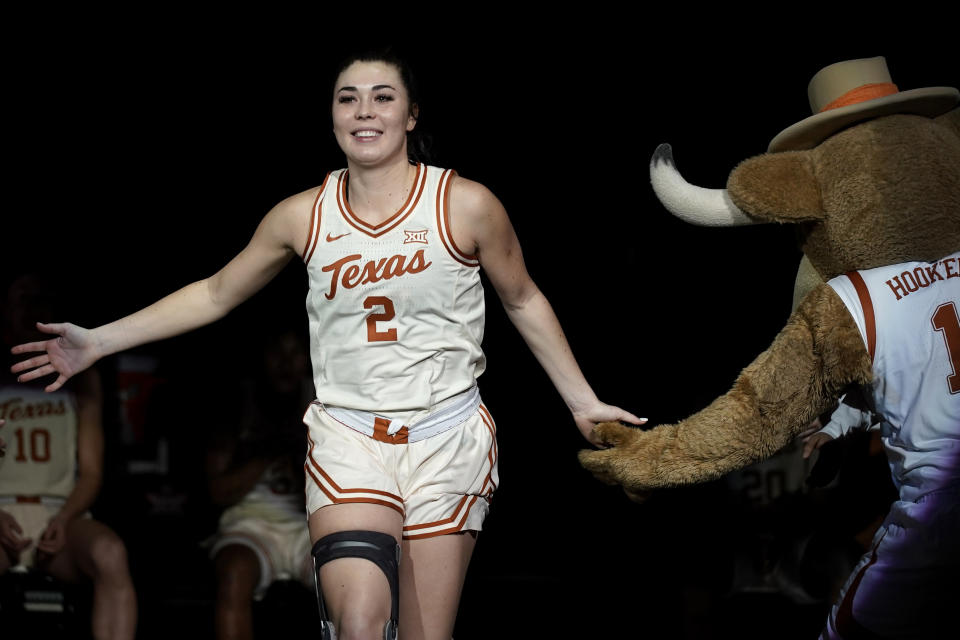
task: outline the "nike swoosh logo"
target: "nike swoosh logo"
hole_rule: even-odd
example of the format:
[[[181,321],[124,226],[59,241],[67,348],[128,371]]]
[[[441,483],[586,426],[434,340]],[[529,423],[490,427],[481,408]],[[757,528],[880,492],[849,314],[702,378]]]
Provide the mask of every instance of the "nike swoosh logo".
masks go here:
[[[352,232],[348,232],[346,233],[335,236],[332,236],[332,235],[328,233],[326,237],[326,241],[328,242],[332,242],[348,235]]]

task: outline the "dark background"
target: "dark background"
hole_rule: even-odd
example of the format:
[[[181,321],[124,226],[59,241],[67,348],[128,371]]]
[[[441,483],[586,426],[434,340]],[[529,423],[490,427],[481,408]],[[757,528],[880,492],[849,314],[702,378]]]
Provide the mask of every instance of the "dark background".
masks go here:
[[[699,229],[672,219],[651,193],[646,167],[656,144],[670,141],[680,170],[691,183],[720,188],[737,162],[761,152],[779,131],[809,115],[805,85],[819,68],[839,60],[883,54],[900,89],[959,84],[955,51],[942,33],[892,17],[879,26],[858,21],[830,26],[781,16],[749,29],[734,15],[648,16],[644,23],[600,10],[586,15],[435,15],[445,26],[429,30],[385,11],[352,15],[129,15],[25,16],[8,22],[4,74],[6,190],[1,246],[5,278],[36,267],[60,274],[73,296],[73,323],[93,327],[135,310],[196,279],[212,274],[246,243],[261,217],[280,199],[316,185],[343,161],[330,130],[329,90],[334,62],[354,47],[393,43],[418,69],[423,96],[419,126],[434,136],[435,163],[487,185],[505,204],[522,243],[529,271],[552,303],[588,380],[602,399],[650,419],[650,425],[680,420],[728,389],[739,370],[768,345],[789,314],[799,249],[789,228]],[[664,492],[640,506],[579,468],[575,453],[585,445],[563,404],[511,325],[489,287],[482,395],[498,422],[501,484],[468,577],[456,637],[546,637],[568,631],[586,637],[716,636],[774,620],[779,637],[817,635],[824,608],[733,607],[722,604],[728,569],[725,551],[735,517],[719,484]],[[202,485],[203,424],[225,389],[250,368],[257,334],[266,324],[302,323],[306,287],[304,269],[295,262],[269,287],[226,319],[208,328],[136,351],[160,362],[151,438],[131,444],[108,432],[108,483],[94,513],[126,536],[141,603],[141,636],[207,637],[212,573],[198,544],[215,525]],[[157,438],[169,441],[172,456],[166,473],[130,474],[129,460],[150,457]],[[109,389],[114,358],[102,364]]]

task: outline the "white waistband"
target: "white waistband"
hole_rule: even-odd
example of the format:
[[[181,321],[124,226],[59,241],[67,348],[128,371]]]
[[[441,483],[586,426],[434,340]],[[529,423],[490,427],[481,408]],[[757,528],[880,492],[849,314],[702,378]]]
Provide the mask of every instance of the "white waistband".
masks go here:
[[[401,419],[390,419],[372,412],[325,405],[316,401],[326,413],[335,419],[353,429],[370,436],[374,435],[375,421],[379,418],[390,423],[386,434],[393,436],[403,428],[407,428],[409,442],[415,442],[441,433],[462,423],[475,413],[481,402],[478,386],[473,387],[438,404],[425,416],[413,420],[406,426]]]

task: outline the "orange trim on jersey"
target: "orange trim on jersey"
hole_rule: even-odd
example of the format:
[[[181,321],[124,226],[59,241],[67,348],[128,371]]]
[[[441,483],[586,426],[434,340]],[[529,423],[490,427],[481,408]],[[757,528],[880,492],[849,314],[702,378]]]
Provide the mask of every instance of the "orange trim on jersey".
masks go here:
[[[390,425],[390,421],[381,417],[376,417],[374,423],[374,431],[372,438],[377,441],[389,444],[408,444],[409,431],[407,426],[403,426],[396,434],[392,435],[387,434]]]
[[[394,229],[406,219],[415,209],[425,188],[427,168],[421,163],[417,165],[417,171],[413,185],[403,206],[394,214],[379,224],[374,225],[366,222],[359,218],[351,209],[345,193],[347,186],[348,171],[344,171],[340,176],[337,187],[337,201],[339,209],[345,221],[358,230],[374,238],[378,237]]]
[[[449,192],[452,178],[457,175],[455,171],[449,169],[444,171],[438,186],[435,206],[438,231],[443,245],[451,257],[461,264],[468,267],[480,267],[476,256],[467,255],[457,247],[449,227]]]
[[[444,172],[437,190],[436,207],[437,223],[443,245],[451,256],[458,262],[469,267],[478,267],[479,263],[475,255],[470,255],[460,249],[455,242],[450,225],[449,201],[450,197],[450,190],[453,179],[457,174],[454,170],[449,169]]]
[[[322,215],[322,200],[324,193],[330,175],[328,172],[322,183],[311,213],[310,227],[306,243],[301,257],[305,264],[308,264],[319,241],[319,232]]]
[[[875,314],[868,288],[859,272],[853,271],[846,274],[854,286],[858,296],[864,316],[865,328],[868,350],[872,363],[874,358],[876,345],[876,335]]]

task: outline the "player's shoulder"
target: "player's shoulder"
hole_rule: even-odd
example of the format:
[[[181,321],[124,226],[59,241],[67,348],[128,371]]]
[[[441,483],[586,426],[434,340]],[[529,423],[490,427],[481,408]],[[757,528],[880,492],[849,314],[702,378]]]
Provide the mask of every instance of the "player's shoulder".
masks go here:
[[[272,211],[284,216],[300,214],[309,214],[313,209],[316,203],[317,198],[324,187],[325,186],[321,184],[286,197],[275,205]]]
[[[292,249],[301,248],[306,238],[318,197],[325,186],[321,184],[289,196],[278,202],[267,214],[264,219],[263,225],[273,236],[278,238]]]
[[[470,217],[483,217],[503,210],[503,205],[491,190],[481,183],[455,174],[452,179],[450,190],[450,208],[458,215]]]

